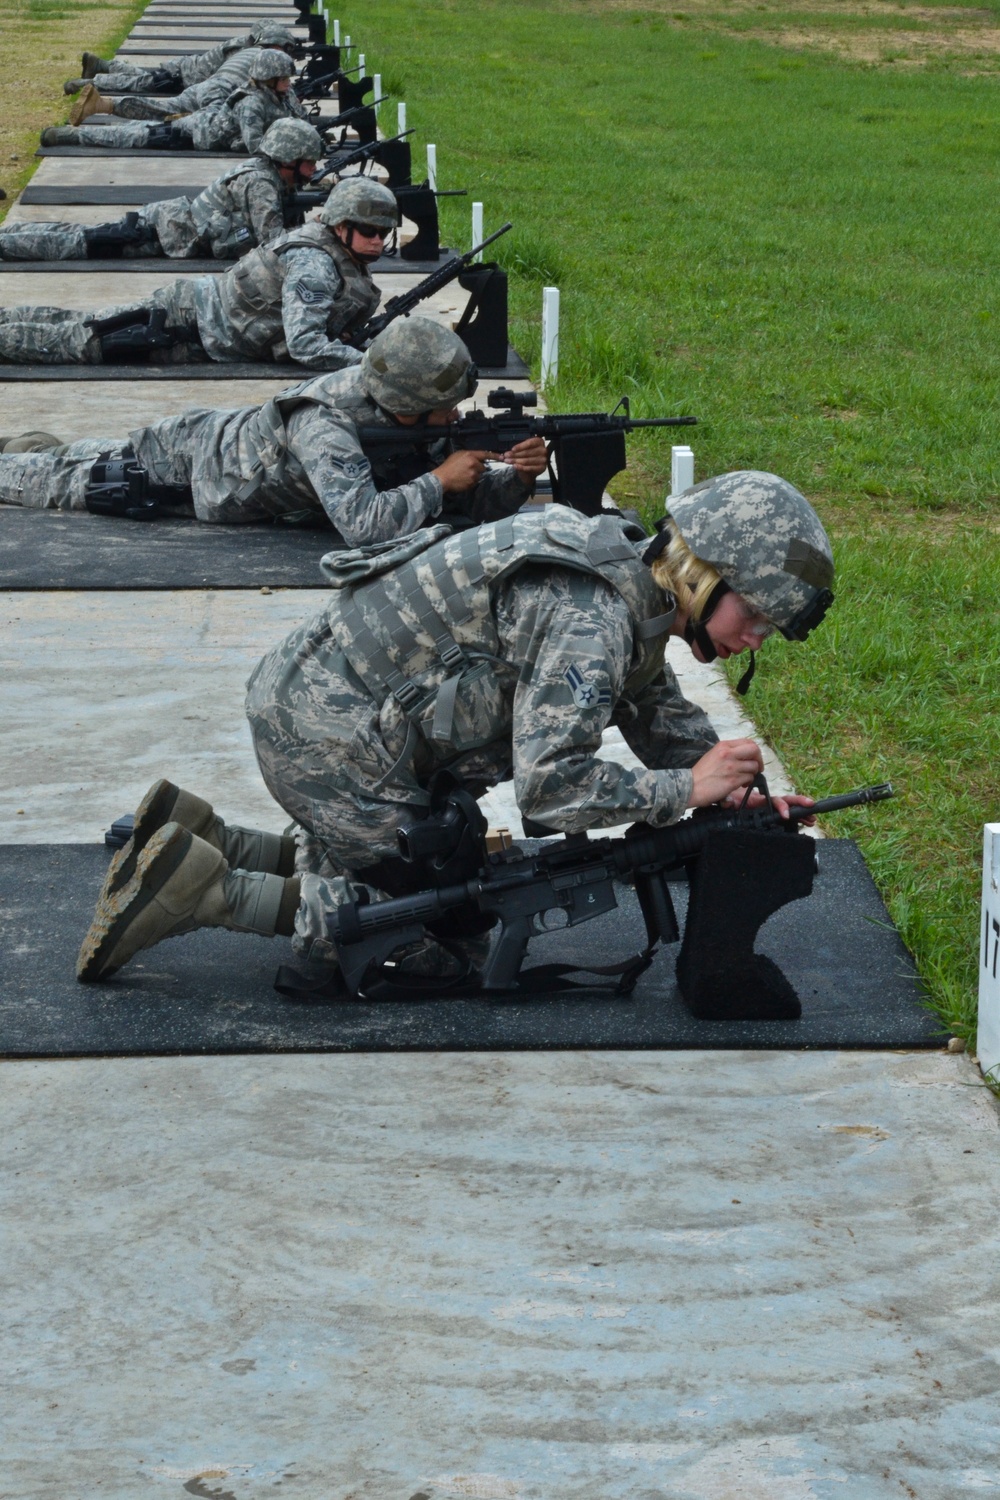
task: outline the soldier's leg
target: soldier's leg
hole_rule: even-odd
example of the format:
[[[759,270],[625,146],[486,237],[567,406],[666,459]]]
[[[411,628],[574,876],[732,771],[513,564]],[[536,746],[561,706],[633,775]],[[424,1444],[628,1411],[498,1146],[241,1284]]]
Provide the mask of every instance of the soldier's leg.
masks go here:
[[[87,439],[42,452],[5,452],[0,455],[0,503],[33,508],[68,510],[85,510],[85,492],[92,465],[101,454],[110,450],[120,452],[122,445],[111,440]]]
[[[78,957],[77,977],[86,983],[108,977],[138,952],[146,950],[168,937],[179,936],[204,927],[221,927],[268,936],[291,935],[294,913],[300,902],[299,879],[274,874],[231,870],[223,853],[174,821],[155,831],[138,857],[132,877],[114,893],[103,893]]]
[[[0,227],[0,260],[18,261],[75,260],[87,258],[87,245],[83,225],[59,222],[18,222]]]
[[[177,114],[186,112],[180,106],[181,96],[162,98],[149,97],[130,93],[116,97],[112,107],[112,112],[115,117],[129,120],[164,121]]]
[[[0,363],[45,364],[77,364],[100,363],[102,358],[100,342],[87,322],[89,314],[73,310],[53,307],[24,306],[0,310]]]

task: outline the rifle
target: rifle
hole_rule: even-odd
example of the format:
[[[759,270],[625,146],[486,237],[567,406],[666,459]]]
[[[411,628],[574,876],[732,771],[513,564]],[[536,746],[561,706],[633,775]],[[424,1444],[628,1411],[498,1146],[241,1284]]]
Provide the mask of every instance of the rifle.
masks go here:
[[[374,449],[381,445],[426,444],[447,440],[456,448],[504,453],[516,444],[536,436],[550,443],[550,471],[553,498],[588,515],[599,515],[605,484],[626,466],[625,434],[637,429],[696,425],[698,419],[692,416],[632,419],[629,398],[623,396],[612,413],[526,416],[523,408],[537,405],[537,394],[500,387],[487,394],[487,406],[505,411],[503,416],[491,417],[476,408],[453,423],[437,426],[422,424],[404,427],[360,427],[359,434],[363,446]]]
[[[342,979],[352,997],[364,996],[369,983],[405,983],[405,972],[387,973],[383,967],[398,948],[433,937],[447,948],[449,937],[500,924],[500,933],[471,991],[489,996],[559,989],[567,969],[616,977],[616,993],[628,995],[662,943],[676,943],[679,933],[667,884],[668,872],[688,871],[692,891],[677,972],[682,995],[697,1015],[713,1019],[790,1019],[802,1009],[784,974],[768,959],[753,952],[753,941],[762,922],[788,902],[810,894],[815,867],[815,843],[798,836],[803,818],[892,798],[892,784],[876,785],[790,809],[787,821],[773,808],[762,776],[758,779],[766,799],[764,806],[731,808],[706,809],[665,830],[637,824],[624,837],[591,839],[583,832],[543,844],[535,854],[515,846],[501,852],[486,852],[486,820],[468,792],[452,790],[437,813],[397,830],[402,860],[422,873],[441,873],[447,883],[374,904],[362,899],[337,908],[326,917],[329,935],[336,947]],[[622,964],[604,967],[564,965],[531,970],[520,988],[517,980],[531,938],[552,928],[578,925],[617,908],[615,881],[631,884],[636,892],[649,940],[643,952]],[[471,878],[455,878],[472,859],[480,864]]]
[[[390,299],[380,313],[368,321],[349,341],[353,346],[366,350],[373,340],[396,318],[407,315],[424,300],[451,282],[470,266],[481,251],[512,229],[513,225],[509,222],[467,253],[451,257],[420,281],[412,290],[398,294]]]
[[[283,195],[283,210],[287,228],[302,222],[303,215],[325,203],[330,189],[320,190],[317,185],[328,176],[340,174],[346,167],[379,160],[379,154],[389,147],[408,152],[408,144],[403,144],[406,136],[414,133],[412,129],[397,136],[360,145],[350,151],[334,153],[321,164],[310,180],[311,187],[305,190],[289,191]],[[390,188],[394,186],[390,168]]]

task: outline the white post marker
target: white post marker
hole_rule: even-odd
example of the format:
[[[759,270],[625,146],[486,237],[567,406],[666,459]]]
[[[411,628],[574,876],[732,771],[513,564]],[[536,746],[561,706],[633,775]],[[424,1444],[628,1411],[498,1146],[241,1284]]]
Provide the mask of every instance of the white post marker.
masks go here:
[[[483,204],[479,202],[472,202],[472,245],[480,244],[484,237],[483,224]],[[482,262],[482,252],[478,252],[474,258],[477,263]]]
[[[1000,823],[984,824],[983,869],[980,931],[979,1002],[977,1051],[983,1073],[996,1079],[1000,1078]]]
[[[397,134],[402,134],[407,130],[406,119],[406,107],[405,102],[399,102],[397,106]]]
[[[436,144],[427,144],[427,174],[429,187],[432,192],[436,192],[437,188],[437,169]]]
[[[358,64],[360,75],[364,77],[365,71],[365,67],[366,61],[365,54],[359,52],[358,60]]]
[[[541,371],[541,383],[543,387],[558,380],[560,291],[555,287],[544,287],[543,292]]]
[[[340,46],[340,20],[335,18],[333,21],[333,45]],[[327,13],[328,26],[329,24],[329,18]]]
[[[344,49],[346,54],[346,58],[348,62],[350,61],[351,45],[351,39],[350,35],[346,35],[344,39]]]
[[[671,449],[671,484],[670,497],[680,494],[694,484],[694,453],[689,445],[673,445]]]
[[[373,79],[374,88],[373,93],[373,100],[378,101],[382,96],[382,79],[380,74],[376,73]],[[378,116],[378,106],[376,102],[376,116]]]

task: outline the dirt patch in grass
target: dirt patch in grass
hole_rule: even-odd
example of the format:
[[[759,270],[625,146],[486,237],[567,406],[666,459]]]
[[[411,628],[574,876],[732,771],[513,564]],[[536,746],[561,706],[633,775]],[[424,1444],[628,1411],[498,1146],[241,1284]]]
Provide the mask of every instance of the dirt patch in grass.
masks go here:
[[[21,190],[37,164],[34,154],[42,128],[65,121],[71,101],[61,92],[64,79],[79,74],[81,51],[90,50],[105,56],[117,45],[143,7],[131,0],[120,3],[51,3],[47,0],[22,0],[16,4],[0,0],[0,75],[4,80],[3,108],[0,112],[0,185],[7,195],[7,201],[0,204],[0,213],[5,212],[15,194]]]
[[[676,28],[689,26],[704,30],[734,32],[747,39],[791,51],[818,51],[870,67],[920,67],[946,65],[967,75],[995,72],[1000,64],[1000,17],[989,8],[857,3],[831,3],[827,0],[794,0],[794,4],[753,0],[684,0],[679,6],[672,0],[583,0],[583,4],[571,3],[570,9],[605,13],[616,12],[624,19],[654,22]]]

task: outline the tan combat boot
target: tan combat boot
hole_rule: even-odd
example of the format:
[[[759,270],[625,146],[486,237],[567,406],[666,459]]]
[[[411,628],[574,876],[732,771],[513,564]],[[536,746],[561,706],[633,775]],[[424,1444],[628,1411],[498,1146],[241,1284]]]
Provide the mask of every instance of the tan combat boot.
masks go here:
[[[132,878],[140,855],[155,832],[169,822],[177,823],[226,856],[231,868],[289,876],[294,872],[296,842],[290,837],[227,826],[206,800],[161,777],[147,792],[135,813],[132,837],[111,859],[101,897],[111,896]]]
[[[89,117],[97,113],[113,113],[114,101],[101,95],[94,84],[87,83],[71,109],[69,119],[70,125],[75,127],[80,125]]]
[[[9,437],[0,436],[0,453],[31,453],[47,451],[62,445],[62,440],[55,436],[41,431],[32,431],[20,435]]]
[[[113,896],[102,894],[77,961],[77,978],[85,983],[110,976],[137,953],[167,938],[207,926],[226,926],[232,920],[222,885],[229,866],[220,852],[176,823],[169,823],[154,834],[137,861],[132,878]]]

